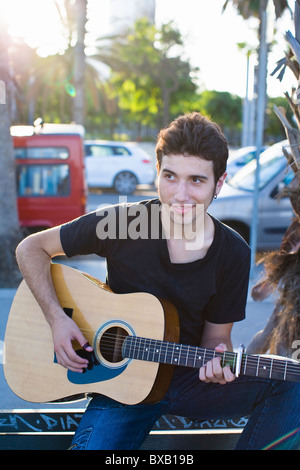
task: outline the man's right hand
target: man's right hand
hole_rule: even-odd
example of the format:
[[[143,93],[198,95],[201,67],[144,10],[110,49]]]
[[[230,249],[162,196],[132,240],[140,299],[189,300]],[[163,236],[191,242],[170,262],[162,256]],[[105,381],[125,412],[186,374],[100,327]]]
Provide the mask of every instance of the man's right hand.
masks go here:
[[[51,326],[56,357],[59,364],[72,371],[82,373],[88,367],[88,360],[79,356],[73,348],[72,342],[77,341],[87,352],[92,352],[93,348],[89,344],[79,328],[73,320],[64,314],[58,317],[52,322]]]

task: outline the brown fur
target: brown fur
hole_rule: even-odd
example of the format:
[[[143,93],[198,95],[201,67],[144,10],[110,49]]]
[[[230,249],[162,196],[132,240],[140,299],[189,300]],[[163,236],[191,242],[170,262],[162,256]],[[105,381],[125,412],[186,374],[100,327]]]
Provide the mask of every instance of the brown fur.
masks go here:
[[[298,218],[295,218],[284,237],[279,251],[269,253],[264,256],[261,261],[264,265],[265,271],[265,278],[253,287],[252,294],[254,300],[260,301],[267,297],[272,293],[276,291],[278,297],[276,303],[274,311],[265,328],[253,337],[247,349],[249,353],[263,353],[268,352],[275,354],[291,356],[292,352],[292,344],[294,340],[300,338],[300,223]]]

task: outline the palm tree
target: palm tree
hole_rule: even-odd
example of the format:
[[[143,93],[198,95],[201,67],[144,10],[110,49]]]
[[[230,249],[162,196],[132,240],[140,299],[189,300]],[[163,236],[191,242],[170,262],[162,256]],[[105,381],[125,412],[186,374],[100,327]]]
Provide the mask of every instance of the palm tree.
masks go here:
[[[75,5],[75,15],[77,30],[77,39],[74,51],[74,61],[73,65],[75,93],[73,104],[72,121],[84,125],[85,107],[85,69],[86,71],[85,62],[85,39],[87,16],[87,0],[76,0]]]
[[[62,122],[74,121],[81,124],[85,122],[87,106],[91,103],[94,110],[99,110],[101,106],[105,105],[105,112],[116,108],[105,89],[106,78],[100,70],[99,63],[104,64],[111,68],[115,68],[120,62],[117,51],[112,48],[110,38],[105,37],[99,38],[96,47],[97,51],[95,55],[85,55],[85,27],[87,19],[87,0],[64,0],[63,3],[54,0],[63,29],[65,40],[64,52],[40,58],[31,48],[31,56],[26,64],[27,68],[12,57],[14,70],[18,76],[19,87],[23,93],[23,98],[20,102],[20,114],[24,121],[25,112],[24,108],[30,103],[28,123],[33,123],[33,117],[41,116],[46,120],[52,120],[58,116]],[[29,51],[26,52],[26,45],[21,45],[28,58]]]
[[[229,3],[233,4],[234,7],[238,10],[239,14],[243,16],[244,19],[248,19],[253,16],[260,19],[260,10],[261,4],[265,9],[267,5],[267,1],[263,0],[262,1],[258,0],[226,0],[223,6],[223,12]],[[286,9],[290,10],[287,0],[273,0],[273,2],[275,9],[276,20],[281,16]]]
[[[17,193],[15,176],[14,159],[12,140],[10,133],[11,119],[11,110],[13,82],[10,72],[7,52],[9,44],[9,39],[1,10],[3,5],[3,0],[0,0],[0,77],[2,81],[2,96],[0,102],[0,197],[1,201],[0,208],[0,287],[6,287],[15,286],[16,282],[20,280],[20,275],[16,264],[14,252],[15,247],[21,236],[19,227],[17,205]]]

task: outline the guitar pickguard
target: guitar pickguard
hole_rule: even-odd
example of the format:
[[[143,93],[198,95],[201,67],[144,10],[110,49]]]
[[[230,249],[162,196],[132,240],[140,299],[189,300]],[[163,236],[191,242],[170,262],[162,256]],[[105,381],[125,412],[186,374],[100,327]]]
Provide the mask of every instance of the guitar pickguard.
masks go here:
[[[68,380],[74,384],[90,384],[110,380],[122,374],[130,361],[120,356],[121,344],[129,333],[134,333],[134,330],[125,322],[119,320],[111,320],[101,325],[95,334],[94,343],[95,351],[89,352],[82,348],[76,350],[76,353],[89,361],[88,366],[82,373],[68,370],[67,375]],[[73,309],[69,308],[64,308],[65,313],[72,319]],[[110,350],[107,355],[107,336],[108,334],[110,345]],[[117,343],[118,354],[116,359],[112,359],[114,358]],[[104,343],[104,348],[106,354],[103,354],[102,347],[102,343]],[[55,352],[54,354],[54,362],[58,363]]]
[[[122,373],[126,369],[127,365],[124,366],[117,369],[110,369],[103,365],[99,363],[91,369],[87,369],[85,373],[79,373],[73,372],[69,370],[67,376],[69,381],[74,384],[87,384],[105,381],[110,380],[116,377]]]
[[[93,352],[91,353],[87,352],[83,349],[75,351],[82,357],[85,357],[89,359],[89,364],[87,369],[83,373],[75,372],[68,370],[67,377],[70,382],[74,384],[88,384],[105,381],[109,380],[121,374],[126,368],[127,364],[124,365],[118,368],[111,368],[107,367],[99,362],[96,358]],[[58,363],[55,352],[54,354],[54,363]]]

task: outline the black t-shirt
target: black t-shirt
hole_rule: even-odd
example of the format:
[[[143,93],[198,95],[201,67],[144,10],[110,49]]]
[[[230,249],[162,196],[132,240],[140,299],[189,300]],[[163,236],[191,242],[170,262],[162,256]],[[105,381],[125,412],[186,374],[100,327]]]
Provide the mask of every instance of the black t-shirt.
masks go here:
[[[186,344],[199,345],[205,320],[220,324],[244,320],[247,295],[250,260],[250,249],[243,239],[235,232],[216,219],[212,217],[215,227],[214,239],[204,258],[190,263],[175,264],[170,261],[167,245],[167,241],[163,235],[159,214],[160,202],[156,199],[137,203],[112,206],[91,213],[61,226],[61,240],[64,251],[68,257],[80,254],[89,254],[94,253],[107,259],[107,282],[114,293],[146,292],[171,301],[178,309],[180,324],[180,341]]]

